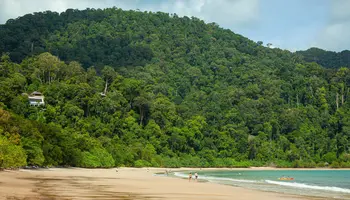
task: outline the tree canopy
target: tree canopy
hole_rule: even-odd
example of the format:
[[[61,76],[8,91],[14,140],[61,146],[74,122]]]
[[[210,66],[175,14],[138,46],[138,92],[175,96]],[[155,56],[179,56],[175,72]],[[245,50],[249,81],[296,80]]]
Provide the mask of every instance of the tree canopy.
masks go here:
[[[334,167],[350,167],[350,103],[349,99],[350,71],[346,66],[329,69],[306,61],[298,54],[284,50],[267,48],[240,35],[219,27],[215,22],[207,24],[198,18],[179,17],[175,14],[129,11],[113,8],[101,10],[89,9],[80,11],[70,9],[62,13],[48,12],[29,14],[0,26],[0,86],[0,167],[31,165],[48,166],[76,166],[85,167],[140,166],[171,167],[187,166],[198,167],[240,167],[270,165],[281,167],[309,167],[330,165]],[[29,106],[27,94],[38,91],[45,96],[45,106]]]
[[[340,52],[326,51],[322,49],[316,48],[311,48],[305,51],[297,51],[296,54],[301,55],[305,61],[310,62],[315,62],[324,67],[329,68],[338,68],[345,67],[350,68],[350,52],[349,50],[345,50]]]

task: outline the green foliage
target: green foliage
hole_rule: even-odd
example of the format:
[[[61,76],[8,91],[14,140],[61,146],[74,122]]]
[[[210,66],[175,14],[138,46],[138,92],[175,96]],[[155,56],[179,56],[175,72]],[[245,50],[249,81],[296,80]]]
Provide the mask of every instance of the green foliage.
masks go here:
[[[283,160],[277,160],[276,162],[275,160],[274,166],[278,168],[292,168],[293,166],[294,165],[290,162]]]
[[[323,156],[323,160],[328,163],[330,164],[336,161],[337,160],[336,153],[334,152],[329,152]]]
[[[28,163],[30,165],[43,166],[43,164],[45,160],[43,153],[42,145],[36,141],[29,139],[31,138],[25,138],[25,136],[22,140],[22,142],[23,148],[24,148],[27,155]]]
[[[16,167],[25,166],[26,164],[26,155],[23,149],[19,146],[17,146],[11,143],[6,137],[2,136],[0,136],[0,168]]]
[[[142,160],[136,160],[134,164],[134,167],[139,167],[137,168],[146,167],[150,167],[151,165],[148,161]]]
[[[315,48],[311,48],[305,51],[297,51],[296,54],[303,56],[303,59],[308,62],[315,62],[327,68],[335,68],[346,67],[350,67],[350,62],[349,55],[350,57],[350,52],[349,50],[345,50],[343,51],[338,53],[330,51],[326,51],[321,49]]]
[[[100,148],[95,148],[88,152],[83,152],[81,156],[81,161],[80,166],[89,168],[104,167],[113,167],[115,163],[112,156],[105,150]]]
[[[29,165],[96,167],[131,166],[140,167],[150,166],[159,167],[238,167],[261,166],[292,167],[349,167],[350,139],[350,70],[345,67],[346,52],[341,53],[341,63],[333,63],[333,57],[339,54],[316,51],[302,57],[297,53],[263,47],[261,42],[257,43],[232,32],[221,28],[214,23],[208,24],[197,18],[180,17],[163,13],[139,12],[110,8],[102,10],[87,9],[82,11],[69,9],[61,14],[50,12],[29,14],[0,26],[0,54],[0,123],[1,151],[2,167]],[[34,107],[28,105],[28,96],[34,91],[41,91],[45,97],[45,106]],[[332,69],[323,68],[316,63],[307,63],[311,57],[324,66]]]

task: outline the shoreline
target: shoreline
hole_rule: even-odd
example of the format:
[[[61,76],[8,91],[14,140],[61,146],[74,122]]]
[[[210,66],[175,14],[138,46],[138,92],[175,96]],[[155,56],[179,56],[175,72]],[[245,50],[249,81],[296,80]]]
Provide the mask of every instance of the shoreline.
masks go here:
[[[241,185],[231,184],[223,182],[211,182],[211,181],[207,179],[203,179],[197,181],[203,181],[201,182],[223,185],[227,185],[231,187],[241,188],[262,192],[279,194],[286,195],[290,195],[294,196],[298,199],[321,200],[326,200],[330,199],[339,200],[343,200],[344,197],[350,200],[350,194],[343,197],[338,196],[338,197],[321,196],[308,194],[295,193],[283,192],[282,191],[264,190],[255,188],[247,187]],[[275,171],[294,170],[302,170],[306,171],[321,170],[327,171],[328,170],[334,170],[331,168],[296,168],[285,168],[279,169],[281,168],[267,167],[252,167],[250,168],[207,168],[200,170],[203,172],[215,171],[218,172],[223,171],[221,172],[230,171],[232,172],[237,171],[272,171],[277,170]],[[187,176],[187,173],[192,172],[199,172],[200,174],[199,168],[181,168],[184,170],[176,170],[172,171],[175,173],[170,177],[177,178],[186,179],[183,175]],[[341,171],[345,170],[349,171],[350,169],[348,168],[343,168],[339,170]],[[175,172],[179,172],[183,174],[180,175],[176,175]],[[163,175],[165,173],[159,173]],[[297,190],[297,188],[293,189]]]
[[[171,172],[193,171],[198,171],[196,172],[205,171],[250,171],[255,170],[257,171],[262,170],[260,171],[269,170],[282,170],[280,171],[287,170],[305,170],[303,171],[312,170],[325,170],[323,171],[331,170],[342,171],[342,170],[346,171],[350,171],[350,168],[287,168],[265,167],[260,167],[238,168],[218,168],[212,167],[208,168],[182,167],[177,168],[153,167],[143,167],[139,168],[135,167],[126,167],[104,168],[92,168],[70,167],[53,167],[51,168],[42,168],[24,169],[20,168],[16,169],[4,169],[0,171],[0,175],[3,172],[29,171],[35,171],[56,170],[72,169],[93,170],[119,170],[123,169],[132,170],[145,170],[160,171],[156,173],[165,173],[166,170],[171,170]]]
[[[123,168],[101,169],[65,168],[33,169],[34,170],[22,169],[15,171],[7,170],[0,172],[1,176],[0,183],[0,199],[21,199],[32,200],[40,198],[55,199],[59,198],[66,199],[105,199],[114,197],[116,199],[164,199],[168,200],[177,199],[198,199],[205,200],[218,199],[227,200],[231,199],[244,200],[256,199],[267,200],[320,200],[326,198],[287,194],[275,192],[262,191],[217,183],[196,181],[189,182],[186,178],[166,176],[157,176],[156,173],[165,173],[165,169],[174,172],[185,171],[190,170],[194,171],[225,170],[256,170],[256,168],[201,168],[161,168]],[[270,170],[275,168],[257,168],[260,170]]]
[[[174,168],[168,167],[170,168],[164,167],[122,167],[102,168],[93,168],[73,167],[39,167],[37,168],[13,168],[15,169],[7,168],[0,168],[0,173],[3,172],[10,171],[31,170],[35,170],[56,169],[106,169],[146,169],[163,170],[167,169],[176,170],[198,170],[196,171],[205,170],[218,170],[216,171],[225,170],[350,170],[350,168],[335,168],[325,167],[305,168],[288,168],[268,167],[210,167],[206,168],[194,167],[182,167]]]
[[[214,171],[212,170],[218,171],[222,171],[220,170],[226,171],[230,170],[234,171],[243,170],[241,171],[248,170],[350,170],[350,168],[285,168],[267,167],[258,167],[240,168],[193,168],[189,167],[171,168],[156,168],[150,167],[149,169],[170,169],[174,171],[190,171],[188,170],[197,171]],[[146,169],[148,168],[136,168],[139,169]],[[128,168],[130,167],[126,167],[124,168]]]

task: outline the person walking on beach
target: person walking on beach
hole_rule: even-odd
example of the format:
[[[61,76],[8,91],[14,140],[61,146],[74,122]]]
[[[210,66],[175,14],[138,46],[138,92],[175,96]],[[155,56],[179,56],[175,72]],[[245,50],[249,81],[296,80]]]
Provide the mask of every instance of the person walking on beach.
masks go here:
[[[198,175],[196,171],[195,173],[195,179],[197,182],[198,179]]]
[[[189,176],[189,183],[192,179],[192,173],[190,171]]]

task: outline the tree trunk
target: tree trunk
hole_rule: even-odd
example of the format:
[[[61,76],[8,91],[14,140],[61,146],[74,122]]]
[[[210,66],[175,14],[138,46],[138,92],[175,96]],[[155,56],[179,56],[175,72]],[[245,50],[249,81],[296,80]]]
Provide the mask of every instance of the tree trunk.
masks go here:
[[[39,72],[36,76],[38,76],[36,78],[41,82],[39,83],[43,84],[43,80],[41,78]]]
[[[105,96],[106,95],[108,86],[108,80],[106,79],[105,87],[104,92]]]
[[[310,85],[309,88],[312,98],[313,97],[314,99],[314,94],[313,89]]]
[[[336,96],[336,107],[338,111],[339,105],[339,96],[338,98],[339,95],[337,91]]]
[[[299,107],[299,98],[297,93],[296,97],[297,103],[297,107]]]
[[[51,68],[49,68],[48,81],[49,85],[51,82]]]
[[[144,118],[142,106],[141,105],[139,109],[140,111],[140,124],[142,127],[143,123],[143,120]]]

